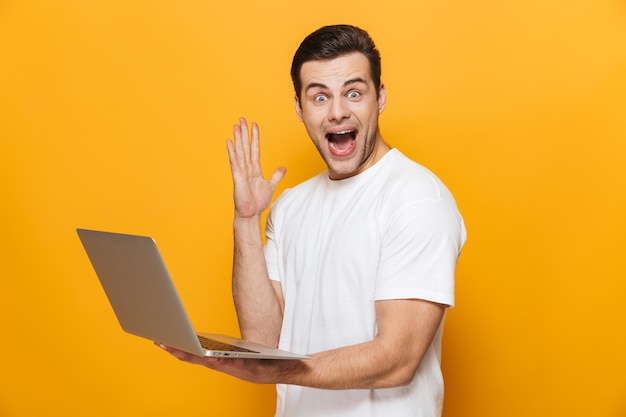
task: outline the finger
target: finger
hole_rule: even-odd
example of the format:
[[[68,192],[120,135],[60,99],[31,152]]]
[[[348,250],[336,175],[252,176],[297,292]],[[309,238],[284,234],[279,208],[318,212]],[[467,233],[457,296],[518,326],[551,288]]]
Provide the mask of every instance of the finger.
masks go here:
[[[252,125],[251,153],[250,154],[251,162],[254,169],[255,173],[261,173],[260,160],[260,134],[259,129],[257,123],[253,122]]]
[[[286,173],[286,168],[284,167],[278,167],[274,172],[270,178],[269,182],[272,188],[272,190],[275,190],[278,184],[283,178]]]
[[[244,158],[246,164],[250,162],[250,140],[248,124],[244,117],[240,118],[241,140],[242,147]]]
[[[157,345],[176,358],[182,361],[193,364],[201,364],[203,359],[202,357],[194,355],[190,353],[160,344]]]
[[[227,144],[226,142],[230,167],[231,169],[231,173],[235,174],[238,173],[239,169],[239,163],[237,159],[237,156],[235,148],[235,143],[229,139],[227,139]]]
[[[242,168],[245,164],[245,158],[243,148],[244,150],[244,143],[243,134],[240,124],[233,125],[233,129],[234,141],[233,139],[234,147],[234,152],[235,160],[237,161],[238,167]]]

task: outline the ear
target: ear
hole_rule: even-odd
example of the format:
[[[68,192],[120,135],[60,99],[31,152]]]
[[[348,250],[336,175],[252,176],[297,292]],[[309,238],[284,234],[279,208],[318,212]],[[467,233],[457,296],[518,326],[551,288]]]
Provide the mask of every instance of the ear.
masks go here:
[[[385,85],[381,83],[378,94],[378,103],[379,113],[380,115],[383,111],[385,107],[386,103],[386,90]]]
[[[302,112],[302,108],[300,102],[296,94],[294,97],[294,104],[295,108],[298,118],[302,123],[303,121]]]

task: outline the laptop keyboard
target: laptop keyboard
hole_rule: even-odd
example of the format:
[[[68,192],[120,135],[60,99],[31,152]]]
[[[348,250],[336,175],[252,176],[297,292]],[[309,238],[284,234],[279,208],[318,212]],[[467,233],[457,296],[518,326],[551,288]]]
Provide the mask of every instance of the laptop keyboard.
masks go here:
[[[199,341],[202,347],[208,350],[221,351],[241,352],[245,352],[258,353],[258,352],[252,350],[229,344],[218,341],[201,336],[197,335]]]

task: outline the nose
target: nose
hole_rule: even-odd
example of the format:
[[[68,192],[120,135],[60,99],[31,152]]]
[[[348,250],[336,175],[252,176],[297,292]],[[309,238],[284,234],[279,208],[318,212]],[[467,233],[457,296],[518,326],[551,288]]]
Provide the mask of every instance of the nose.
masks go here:
[[[339,98],[340,99],[335,99],[331,100],[330,104],[328,107],[328,117],[329,121],[339,121],[349,117],[351,112],[349,107],[347,103],[343,100]]]

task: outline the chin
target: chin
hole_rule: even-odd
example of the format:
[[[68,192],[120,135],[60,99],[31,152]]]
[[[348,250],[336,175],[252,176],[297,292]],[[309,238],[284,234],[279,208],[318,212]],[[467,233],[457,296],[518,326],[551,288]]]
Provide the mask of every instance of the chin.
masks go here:
[[[346,166],[346,164],[328,164],[329,176],[333,179],[342,179],[350,177],[355,175],[358,173],[359,167],[357,166],[353,166],[351,163],[350,166]]]

